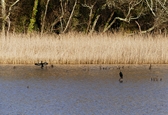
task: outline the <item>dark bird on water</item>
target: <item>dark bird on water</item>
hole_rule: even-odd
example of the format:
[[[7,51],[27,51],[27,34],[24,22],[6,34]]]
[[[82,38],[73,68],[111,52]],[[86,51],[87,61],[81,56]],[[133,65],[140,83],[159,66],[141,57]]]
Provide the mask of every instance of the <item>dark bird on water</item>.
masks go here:
[[[41,60],[41,63],[37,62],[39,63],[35,63],[35,65],[40,66],[41,66],[42,70],[44,66],[49,64],[46,62],[42,62]]]
[[[120,71],[119,75],[122,80],[123,78],[123,73]]]
[[[119,82],[122,83],[123,81],[123,74],[120,70],[119,75],[120,77]]]
[[[55,67],[53,66],[55,65],[51,65],[51,68]]]

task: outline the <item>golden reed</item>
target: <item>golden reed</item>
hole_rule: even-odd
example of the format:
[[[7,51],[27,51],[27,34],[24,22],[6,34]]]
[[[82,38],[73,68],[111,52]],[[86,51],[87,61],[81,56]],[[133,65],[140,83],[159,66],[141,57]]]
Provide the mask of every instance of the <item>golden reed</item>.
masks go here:
[[[102,34],[98,34],[88,35],[80,33],[70,32],[70,33],[59,35],[44,35],[41,37],[37,34],[28,35],[20,34],[10,34],[8,38],[4,39],[1,35],[0,42],[0,64],[32,64],[39,61],[45,61],[49,63],[56,64],[145,64],[149,63],[158,64],[168,64],[168,38],[164,36],[160,35],[155,36],[151,35],[142,36],[138,35],[130,36],[124,35],[120,33],[108,34],[109,33]]]

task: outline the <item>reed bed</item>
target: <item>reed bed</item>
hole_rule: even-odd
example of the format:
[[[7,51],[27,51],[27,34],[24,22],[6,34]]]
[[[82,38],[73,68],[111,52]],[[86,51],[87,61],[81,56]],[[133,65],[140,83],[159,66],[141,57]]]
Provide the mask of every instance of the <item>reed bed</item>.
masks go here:
[[[111,34],[105,33],[107,34],[97,34],[89,35],[73,32],[68,33],[60,35],[44,35],[41,37],[37,34],[30,35],[18,34],[10,34],[9,38],[4,39],[2,36],[0,39],[0,64],[32,64],[39,61],[46,61],[52,64],[149,64],[147,63],[154,64],[168,64],[168,38],[164,36],[160,35],[155,36],[151,35],[142,36],[138,35],[130,36],[124,35],[120,33]]]

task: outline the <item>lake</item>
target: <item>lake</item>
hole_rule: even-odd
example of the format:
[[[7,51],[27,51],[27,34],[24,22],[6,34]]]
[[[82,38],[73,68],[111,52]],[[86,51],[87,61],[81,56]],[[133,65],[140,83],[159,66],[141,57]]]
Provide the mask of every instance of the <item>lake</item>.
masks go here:
[[[50,65],[41,69],[40,67],[32,65],[0,65],[0,115],[168,115],[168,65],[152,65],[151,71],[149,69],[149,65],[144,65],[54,65],[53,69]],[[123,83],[119,83],[119,73],[121,69],[123,76]]]

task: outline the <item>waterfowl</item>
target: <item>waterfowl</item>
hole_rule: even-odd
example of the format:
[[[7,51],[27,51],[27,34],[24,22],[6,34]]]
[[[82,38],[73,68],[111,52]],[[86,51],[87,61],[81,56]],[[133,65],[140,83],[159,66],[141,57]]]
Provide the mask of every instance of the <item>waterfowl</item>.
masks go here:
[[[123,78],[123,74],[120,70],[119,75],[122,80]]]
[[[154,77],[150,79],[152,80],[150,81],[162,81],[162,78]]]
[[[55,66],[51,65],[51,69],[52,68]]]
[[[49,64],[46,62],[43,63],[41,60],[41,63],[34,63],[36,64],[34,65],[41,66],[42,70],[44,66]]]
[[[122,83],[123,81],[123,74],[120,70],[119,75],[120,77],[119,82]]]

